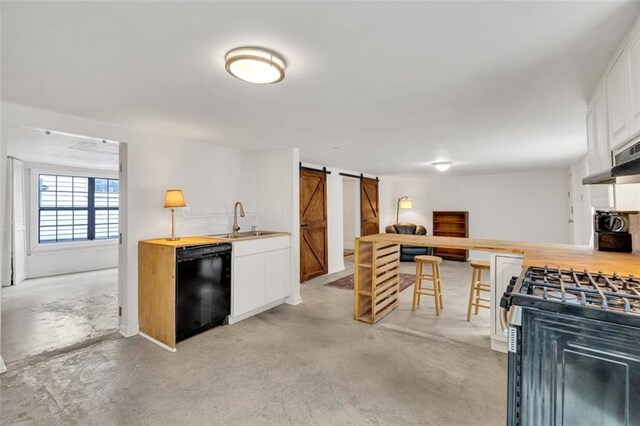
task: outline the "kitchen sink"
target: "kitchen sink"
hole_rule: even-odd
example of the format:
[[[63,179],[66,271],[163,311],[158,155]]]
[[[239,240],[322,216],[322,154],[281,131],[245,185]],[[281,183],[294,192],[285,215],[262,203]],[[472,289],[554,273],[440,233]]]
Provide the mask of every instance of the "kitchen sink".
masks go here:
[[[212,235],[215,237],[229,239],[242,239],[279,234],[282,232],[272,231],[246,231],[244,232],[230,233],[224,234]]]

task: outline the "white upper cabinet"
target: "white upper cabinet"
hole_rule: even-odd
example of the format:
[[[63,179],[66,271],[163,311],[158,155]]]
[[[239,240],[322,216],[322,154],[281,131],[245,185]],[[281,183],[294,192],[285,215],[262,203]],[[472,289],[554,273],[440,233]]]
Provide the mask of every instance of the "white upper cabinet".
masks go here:
[[[588,164],[590,173],[597,172],[607,168],[611,167],[611,159],[609,139],[608,117],[606,92],[602,90],[598,90],[593,97],[587,113]]]
[[[634,137],[640,133],[640,33],[638,33],[635,38],[631,40],[626,52],[628,69],[629,83],[630,105],[629,129],[630,137]]]
[[[629,69],[627,64],[628,60],[628,55],[623,52],[616,61],[606,78],[607,101],[608,105],[609,131],[610,145],[613,150],[628,140],[630,136],[630,104],[629,81],[628,75]]]
[[[597,151],[597,142],[595,122],[595,114],[592,104],[588,109],[586,118],[587,130],[588,152],[588,168],[591,174],[592,173],[599,170]]]

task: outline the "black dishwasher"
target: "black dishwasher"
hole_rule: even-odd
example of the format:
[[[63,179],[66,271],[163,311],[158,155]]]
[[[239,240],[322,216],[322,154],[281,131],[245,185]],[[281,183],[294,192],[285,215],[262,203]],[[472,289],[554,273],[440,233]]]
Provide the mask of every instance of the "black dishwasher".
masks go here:
[[[176,341],[180,341],[206,330],[225,323],[230,312],[231,296],[231,244],[219,244],[180,248],[176,250]]]

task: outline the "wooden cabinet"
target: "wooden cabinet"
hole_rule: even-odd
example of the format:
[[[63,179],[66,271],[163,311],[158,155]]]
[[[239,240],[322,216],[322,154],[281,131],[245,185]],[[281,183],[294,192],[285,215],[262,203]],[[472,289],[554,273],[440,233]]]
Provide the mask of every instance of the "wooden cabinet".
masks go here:
[[[356,239],[354,274],[354,319],[360,321],[373,324],[383,318],[399,306],[400,281],[400,245],[393,242],[366,242]]]
[[[232,286],[232,306],[229,324],[234,323],[268,309],[284,301],[290,294],[291,278],[291,259],[290,236],[282,236],[255,240],[239,241],[233,243]]]
[[[291,252],[290,235],[283,234],[278,236],[237,241],[221,241],[206,237],[184,237],[177,241],[169,241],[162,239],[140,241],[138,247],[138,303],[140,331],[143,336],[168,349],[175,350],[176,343],[176,248],[205,245],[223,242],[232,242],[231,301],[231,314],[228,318],[228,323],[234,323],[280,304],[290,295],[291,285]]]
[[[465,238],[468,237],[468,212],[464,211],[433,211],[433,236],[459,237]],[[446,259],[451,260],[466,261],[468,256],[468,251],[464,250],[447,248],[434,248],[434,255]]]
[[[144,241],[138,243],[138,308],[140,333],[144,336],[153,339],[156,343],[160,343],[170,350],[175,350],[176,343],[175,300],[176,249],[173,245]]]
[[[627,141],[630,136],[630,128],[629,124],[630,112],[630,105],[628,56],[624,51],[618,58],[609,72],[606,78],[606,83],[608,114],[608,118],[610,145],[611,149],[615,149],[622,144]]]

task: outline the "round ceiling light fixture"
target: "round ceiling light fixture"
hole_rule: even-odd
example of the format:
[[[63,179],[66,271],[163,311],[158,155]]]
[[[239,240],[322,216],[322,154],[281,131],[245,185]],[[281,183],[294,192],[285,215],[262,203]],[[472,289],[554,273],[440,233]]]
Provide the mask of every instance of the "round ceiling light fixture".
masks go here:
[[[241,47],[230,50],[225,56],[225,68],[229,74],[239,79],[250,83],[259,84],[271,84],[279,82],[283,80],[285,76],[285,62],[283,58],[274,52],[262,48],[252,47]]]
[[[453,164],[453,162],[451,161],[438,161],[431,164],[439,171],[447,171]]]

